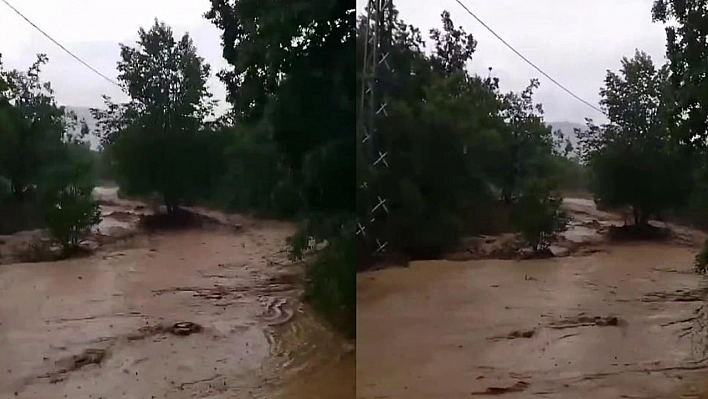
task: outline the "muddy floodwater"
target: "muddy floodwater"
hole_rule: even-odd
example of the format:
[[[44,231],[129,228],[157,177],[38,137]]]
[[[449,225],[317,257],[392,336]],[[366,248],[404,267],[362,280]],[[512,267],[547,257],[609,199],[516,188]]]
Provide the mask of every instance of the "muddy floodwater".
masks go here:
[[[286,238],[294,229],[286,223],[240,219],[218,215],[223,223],[206,228],[148,234],[135,231],[137,218],[148,212],[142,204],[114,199],[103,206],[104,222],[98,227],[104,238],[97,238],[99,249],[89,257],[53,262],[0,264],[0,398],[177,398],[354,398],[355,383],[354,346],[334,332],[300,300],[302,266],[289,264],[284,250]],[[112,196],[111,190],[102,190],[98,196]]]
[[[568,233],[578,243],[584,235],[595,241],[595,251],[545,260],[414,261],[408,268],[395,268],[360,274],[358,278],[356,374],[357,399],[443,398],[448,399],[497,396],[508,398],[667,398],[708,398],[708,321],[705,305],[708,282],[691,270],[697,247],[685,243],[597,244],[596,236],[578,224],[599,225],[615,223],[618,218],[611,218],[581,200],[565,204],[574,212],[579,229]]]

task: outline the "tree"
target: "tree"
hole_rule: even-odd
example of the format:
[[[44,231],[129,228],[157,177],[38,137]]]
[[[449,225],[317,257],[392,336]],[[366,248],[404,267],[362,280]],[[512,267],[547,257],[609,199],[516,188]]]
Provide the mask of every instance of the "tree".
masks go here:
[[[488,88],[483,79],[460,72],[449,76],[432,74],[423,99],[409,97],[389,99],[390,115],[383,120],[380,129],[389,157],[390,168],[377,178],[379,189],[388,200],[390,212],[383,233],[393,250],[401,251],[415,258],[428,258],[435,257],[456,245],[461,234],[475,228],[469,224],[471,214],[492,200],[492,196],[489,173],[494,170],[502,148],[499,133],[498,103],[495,93]]]
[[[705,95],[708,90],[708,80],[705,75],[708,70],[708,43],[704,40],[708,18],[708,3],[704,1],[664,0],[655,0],[652,10],[652,19],[666,24],[666,54],[669,61],[670,81],[672,88],[671,106],[669,116],[672,127],[672,135],[680,143],[692,148],[705,148],[708,141],[708,99]]]
[[[664,67],[657,69],[648,54],[638,51],[632,59],[622,58],[622,67],[619,73],[608,71],[604,86],[601,90],[601,104],[610,122],[600,127],[588,122],[588,130],[581,135],[581,145],[584,158],[591,168],[593,192],[600,202],[608,206],[632,206],[635,225],[645,225],[651,216],[679,205],[684,201],[690,189],[692,176],[685,171],[691,168],[690,158],[684,157],[672,140],[665,115],[669,105],[668,94],[668,69]]]
[[[80,141],[82,137],[75,137],[70,133],[71,129],[77,122],[77,117],[56,104],[50,83],[41,80],[41,69],[49,60],[44,54],[38,54],[37,59],[26,72],[15,70],[3,70],[0,63],[0,174],[10,181],[13,194],[20,201],[31,188],[40,186],[46,178],[46,172],[53,165],[58,165],[66,160],[66,143]]]
[[[419,32],[398,19],[396,12],[391,23],[393,46],[387,59],[396,72],[384,83],[389,115],[382,118],[378,130],[388,153],[389,168],[374,174],[358,156],[358,181],[376,181],[376,191],[386,198],[390,212],[380,230],[372,233],[385,236],[392,251],[398,251],[415,258],[432,258],[456,246],[461,235],[488,232],[489,226],[496,226],[487,211],[495,206],[498,190],[510,206],[522,194],[531,181],[552,179],[555,169],[553,139],[550,129],[543,123],[541,107],[533,102],[533,90],[539,85],[535,81],[522,93],[500,94],[498,78],[477,76],[467,72],[467,65],[472,59],[476,44],[473,36],[454,25],[448,12],[441,15],[442,30],[431,30],[432,54],[426,54]],[[361,200],[358,209],[363,214],[368,211]],[[359,27],[359,35],[363,34],[365,28]]]
[[[131,100],[124,104],[116,104],[106,97],[107,110],[91,110],[98,121],[104,145],[115,162],[119,183],[124,190],[136,194],[145,194],[157,191],[163,198],[168,213],[174,214],[182,202],[204,187],[203,183],[209,172],[195,155],[195,149],[204,144],[202,133],[205,118],[212,114],[213,102],[206,83],[211,69],[198,54],[190,35],[185,33],[179,40],[175,39],[172,29],[165,24],[156,20],[150,30],[140,29],[136,48],[121,44],[120,60],[117,67],[119,72],[118,79]]]
[[[669,79],[671,88],[670,106],[667,117],[672,138],[687,155],[693,157],[696,163],[693,173],[694,177],[694,188],[684,215],[687,221],[705,227],[708,219],[705,209],[705,202],[708,197],[708,119],[708,103],[705,94],[708,89],[708,79],[706,79],[708,46],[705,41],[705,28],[708,15],[708,3],[701,1],[655,0],[652,10],[653,21],[666,24],[666,55],[668,59]]]
[[[466,64],[471,58],[476,49],[477,43],[472,34],[467,34],[462,27],[455,28],[454,24],[448,11],[444,11],[441,15],[443,30],[435,29],[430,29],[430,38],[436,46],[430,58],[433,70],[447,76],[457,72],[466,70]]]
[[[520,93],[509,92],[501,97],[503,106],[501,114],[505,122],[505,128],[501,130],[504,150],[502,155],[504,161],[499,163],[499,169],[494,174],[499,178],[496,182],[501,190],[501,197],[507,204],[511,204],[531,181],[551,176],[553,171],[554,140],[551,128],[543,122],[543,110],[541,104],[533,104],[533,93],[540,85],[537,79],[532,79],[528,87]]]
[[[342,287],[355,287],[354,253],[352,249],[356,191],[354,184],[342,184],[355,181],[355,133],[352,127],[356,106],[356,89],[351,80],[355,73],[355,14],[351,3],[342,1],[226,0],[212,0],[212,6],[206,15],[223,33],[224,57],[231,67],[218,74],[228,90],[227,100],[232,104],[237,127],[263,132],[259,150],[269,153],[274,164],[268,170],[282,175],[267,197],[291,198],[294,191],[301,199],[299,216],[304,219],[298,236],[307,236],[305,240],[291,239],[292,253],[297,260],[303,255],[311,239],[328,244],[316,258],[330,266],[322,268],[308,266],[308,292],[317,297],[312,301],[327,314],[345,314],[346,328],[353,334],[355,314],[355,291]],[[279,154],[273,154],[262,140],[272,140]],[[265,187],[253,187],[260,198]],[[239,161],[232,159],[233,164],[239,165]]]
[[[56,104],[50,83],[41,80],[41,67],[48,62],[47,57],[41,54],[27,72],[0,70],[0,177],[8,181],[15,198],[24,204],[39,199],[37,208],[32,210],[45,222],[50,234],[62,247],[64,255],[69,255],[78,245],[82,238],[98,220],[100,214],[92,196],[94,176],[91,171],[92,158],[88,144],[82,140],[88,129],[83,121],[79,135],[71,133],[77,121],[77,117]]]
[[[350,124],[355,116],[356,87],[351,84],[351,77],[355,75],[356,60],[351,56],[355,48],[355,16],[351,4],[343,1],[299,1],[213,0],[211,10],[205,15],[223,32],[224,58],[233,68],[219,72],[219,76],[227,87],[228,98],[239,121],[245,122],[263,119],[271,126],[273,138],[284,155],[297,183],[309,197],[308,206],[315,209],[354,210],[355,187],[344,187],[335,182],[354,181],[355,136]],[[317,176],[302,175],[306,170],[317,171]]]

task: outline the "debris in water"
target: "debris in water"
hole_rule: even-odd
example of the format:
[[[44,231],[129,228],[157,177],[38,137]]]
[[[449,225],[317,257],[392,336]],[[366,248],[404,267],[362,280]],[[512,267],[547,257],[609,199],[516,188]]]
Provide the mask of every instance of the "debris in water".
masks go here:
[[[138,329],[138,333],[131,334],[126,337],[129,341],[141,340],[142,339],[159,334],[168,333],[180,336],[185,336],[200,332],[204,329],[201,325],[191,322],[178,322],[171,325],[164,325],[160,324],[153,326],[146,325]]]
[[[38,376],[37,378],[48,378],[52,384],[65,380],[65,374],[82,368],[92,364],[100,365],[107,356],[107,350],[98,348],[89,348],[84,350],[81,354],[72,356],[58,361],[56,363],[60,368],[59,370]]]
[[[89,348],[89,349],[84,350],[81,354],[72,356],[71,359],[71,363],[69,366],[67,371],[71,371],[79,369],[90,364],[101,364],[106,357],[107,351],[104,349]]]
[[[701,287],[701,288],[690,290],[684,290],[680,289],[673,292],[652,292],[647,294],[642,298],[642,302],[700,302],[705,301],[708,297],[708,287]]]
[[[500,395],[508,393],[516,393],[524,391],[531,385],[523,381],[517,381],[515,384],[507,387],[488,387],[485,391],[479,392],[472,392],[471,395]]]
[[[531,330],[516,330],[506,335],[502,336],[498,336],[489,338],[491,340],[515,339],[522,338],[530,338],[534,336],[537,330],[533,329],[529,329]]]
[[[198,333],[202,331],[202,326],[198,324],[191,322],[179,322],[170,327],[167,331],[175,335],[184,336],[190,335],[193,333]]]
[[[589,326],[617,326],[620,321],[618,317],[614,316],[604,316],[606,317],[597,316],[593,317],[580,315],[575,317],[552,323],[547,326],[554,329],[561,329],[578,327]]]

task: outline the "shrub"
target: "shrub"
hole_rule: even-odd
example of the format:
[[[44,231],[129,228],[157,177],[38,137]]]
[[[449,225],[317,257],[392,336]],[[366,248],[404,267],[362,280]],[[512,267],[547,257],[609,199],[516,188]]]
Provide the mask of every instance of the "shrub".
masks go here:
[[[351,217],[345,216],[328,216],[320,219],[318,223],[307,222],[302,225],[296,234],[289,239],[290,255],[293,260],[301,260],[308,254],[313,254],[313,258],[308,263],[306,267],[305,299],[335,324],[335,326],[352,338],[355,334],[356,316],[356,276],[355,272],[356,254],[356,241],[354,231],[354,223]],[[319,251],[317,244],[324,244]]]
[[[524,238],[536,253],[547,252],[551,241],[558,233],[565,230],[567,225],[567,217],[560,207],[562,199],[551,192],[546,185],[538,183],[531,183],[519,198],[512,211],[512,220],[517,229],[521,232]]]
[[[48,230],[52,239],[62,247],[62,256],[68,256],[77,250],[81,241],[94,225],[100,223],[100,212],[98,203],[93,199],[92,194],[93,185],[87,184],[82,185],[73,180],[65,185],[51,189],[46,192],[46,221]]]

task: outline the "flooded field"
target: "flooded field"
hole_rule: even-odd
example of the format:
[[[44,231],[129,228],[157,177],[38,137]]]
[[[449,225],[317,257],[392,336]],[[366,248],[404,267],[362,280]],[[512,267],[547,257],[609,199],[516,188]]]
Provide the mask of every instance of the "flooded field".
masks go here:
[[[331,331],[300,299],[302,267],[286,262],[285,239],[294,229],[289,224],[212,214],[219,223],[205,228],[147,234],[135,231],[139,215],[150,212],[142,204],[111,198],[103,208],[104,222],[99,226],[98,251],[89,257],[53,262],[0,264],[0,398],[245,398],[354,398],[355,381],[354,346]],[[104,198],[113,196],[110,190],[98,193]]]
[[[691,270],[697,247],[686,244],[693,232],[679,229],[676,240],[667,243],[619,244],[603,243],[598,232],[604,226],[622,224],[622,218],[597,211],[591,202],[578,200],[565,203],[576,219],[564,240],[592,245],[594,250],[546,260],[491,260],[414,262],[408,267],[359,274],[357,312],[357,397],[363,399],[445,398],[452,399],[501,395],[505,398],[708,398],[708,337],[706,305],[708,281]]]

